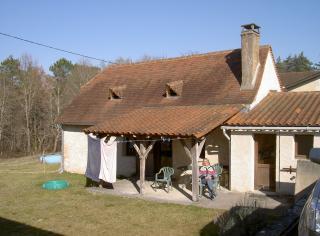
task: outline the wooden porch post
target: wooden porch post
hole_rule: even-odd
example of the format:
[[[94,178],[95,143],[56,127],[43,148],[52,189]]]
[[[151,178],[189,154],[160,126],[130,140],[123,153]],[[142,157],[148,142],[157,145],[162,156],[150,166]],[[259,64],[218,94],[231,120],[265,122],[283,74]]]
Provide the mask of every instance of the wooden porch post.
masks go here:
[[[192,162],[192,200],[195,201],[199,201],[199,171],[198,160],[203,147],[206,139],[204,138],[203,138],[199,144],[197,139],[193,140],[193,144],[194,143],[191,149],[191,151],[188,147],[184,140],[181,140],[182,145],[183,145],[187,155],[191,160]]]
[[[139,156],[140,164],[140,192],[141,196],[144,192],[145,176],[145,168],[146,160],[150,151],[151,151],[154,145],[155,141],[152,141],[150,145],[146,148],[146,144],[142,142],[140,144],[140,149],[136,143],[133,144],[134,147]]]
[[[192,186],[192,200],[195,201],[199,201],[199,177],[198,156],[199,150],[197,140],[195,140],[195,143],[192,148]]]

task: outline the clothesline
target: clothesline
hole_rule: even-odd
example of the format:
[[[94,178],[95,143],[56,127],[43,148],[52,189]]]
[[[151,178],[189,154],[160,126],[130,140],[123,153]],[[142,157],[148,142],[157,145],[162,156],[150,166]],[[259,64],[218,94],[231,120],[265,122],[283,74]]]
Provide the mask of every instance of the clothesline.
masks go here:
[[[175,140],[187,140],[192,138],[161,138],[159,139],[147,139],[131,140],[115,140],[115,142],[120,143],[126,143],[141,142],[156,141],[169,142]]]
[[[62,173],[62,171],[60,167],[59,169],[51,171],[23,171],[7,170],[1,170],[0,173],[13,174],[38,174],[45,173],[43,174],[54,173]]]

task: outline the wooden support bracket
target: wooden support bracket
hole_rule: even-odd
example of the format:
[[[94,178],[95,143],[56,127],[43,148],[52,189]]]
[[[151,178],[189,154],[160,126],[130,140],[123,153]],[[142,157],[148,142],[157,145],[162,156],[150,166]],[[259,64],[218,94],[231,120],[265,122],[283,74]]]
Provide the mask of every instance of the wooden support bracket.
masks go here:
[[[139,157],[140,163],[140,192],[141,196],[144,192],[145,176],[145,168],[146,160],[150,151],[151,151],[155,143],[155,141],[152,141],[151,144],[150,143],[148,147],[145,142],[141,142],[140,145],[140,149],[138,146],[134,141],[133,146],[137,153]]]
[[[191,160],[192,162],[192,200],[195,201],[199,201],[199,171],[198,162],[200,154],[204,146],[206,139],[207,138],[202,138],[200,141],[196,139],[193,143],[194,143],[192,147],[191,148],[189,147],[188,146],[184,140],[180,140],[181,144],[182,144],[187,155]]]

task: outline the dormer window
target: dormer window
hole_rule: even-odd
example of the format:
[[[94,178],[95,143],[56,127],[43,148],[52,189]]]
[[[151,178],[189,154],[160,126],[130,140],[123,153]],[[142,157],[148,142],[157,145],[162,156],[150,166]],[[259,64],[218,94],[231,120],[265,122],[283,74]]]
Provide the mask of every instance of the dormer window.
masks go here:
[[[178,97],[182,95],[183,83],[183,81],[181,80],[176,81],[170,82],[166,84],[166,91],[165,96],[169,98],[172,97]]]
[[[111,100],[118,100],[123,98],[123,94],[124,90],[126,87],[125,85],[122,86],[110,87],[109,90],[108,98]]]

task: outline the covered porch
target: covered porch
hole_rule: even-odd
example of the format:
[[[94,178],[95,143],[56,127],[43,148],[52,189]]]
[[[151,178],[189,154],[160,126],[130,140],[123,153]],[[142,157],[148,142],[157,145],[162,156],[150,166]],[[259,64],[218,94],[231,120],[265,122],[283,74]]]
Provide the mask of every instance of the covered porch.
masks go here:
[[[149,188],[146,184],[146,163],[155,146],[159,143],[171,142],[171,145],[180,145],[183,151],[179,158],[184,160],[174,164],[175,171],[178,172],[179,176],[186,175],[185,180],[191,182],[191,191],[176,183],[177,191],[186,196],[189,195],[191,200],[196,202],[199,201],[199,163],[201,154],[204,149],[205,142],[213,136],[209,134],[216,130],[220,130],[220,138],[226,142],[226,148],[228,152],[228,140],[223,135],[221,129],[217,129],[224,122],[240,110],[242,106],[236,105],[213,105],[211,106],[174,106],[162,107],[142,108],[130,113],[85,129],[84,132],[88,134],[90,133],[99,137],[109,137],[113,136],[120,137],[133,146],[139,161],[138,169],[139,171],[139,181],[136,185],[140,195],[146,194]],[[214,145],[206,145],[214,152]],[[158,157],[153,153],[153,157],[156,161]],[[173,192],[169,192],[168,196],[173,196]],[[188,185],[187,181],[184,185]]]
[[[162,189],[157,191],[154,191],[151,186],[153,182],[150,180],[145,181],[144,195],[140,194],[139,190],[140,180],[133,178],[129,179],[123,179],[119,180],[114,184],[112,189],[95,187],[88,188],[88,191],[94,194],[105,194],[126,197],[133,198],[137,198],[149,201],[154,201],[162,203],[172,203],[184,205],[193,205],[206,208],[211,208],[229,210],[233,207],[245,204],[254,204],[260,208],[271,209],[276,209],[280,207],[287,208],[291,203],[291,199],[287,197],[275,195],[271,196],[268,196],[259,192],[252,192],[248,193],[240,192],[233,192],[223,188],[219,189],[217,197],[213,201],[204,196],[198,199],[200,200],[196,202],[191,200],[192,191],[179,185],[174,185],[172,190],[169,194]]]

